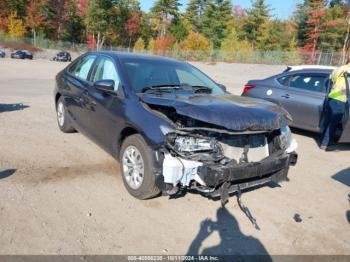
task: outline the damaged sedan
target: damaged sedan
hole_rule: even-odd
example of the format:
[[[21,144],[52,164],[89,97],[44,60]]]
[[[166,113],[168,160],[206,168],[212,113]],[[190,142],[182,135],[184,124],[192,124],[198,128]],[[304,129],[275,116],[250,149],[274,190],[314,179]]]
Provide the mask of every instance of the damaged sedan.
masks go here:
[[[61,131],[68,133],[78,131],[87,136],[120,162],[122,175],[125,186],[129,193],[138,199],[147,199],[162,193],[173,195],[185,189],[195,190],[213,197],[220,196],[224,203],[231,193],[273,181],[277,183],[286,180],[290,165],[294,165],[297,160],[296,150],[297,146],[288,126],[291,118],[287,112],[278,106],[266,101],[235,96],[226,92],[225,87],[217,83],[190,64],[167,58],[126,53],[110,52],[90,52],[77,59],[57,75],[54,94],[58,125]]]

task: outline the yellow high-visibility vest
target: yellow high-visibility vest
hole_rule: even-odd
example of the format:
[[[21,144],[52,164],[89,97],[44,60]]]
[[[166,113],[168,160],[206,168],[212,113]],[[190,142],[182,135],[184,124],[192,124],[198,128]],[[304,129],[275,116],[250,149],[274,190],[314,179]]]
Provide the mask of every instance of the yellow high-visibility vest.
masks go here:
[[[350,73],[350,63],[346,65],[345,65],[334,70],[331,75],[331,79],[333,83],[333,85],[330,92],[328,96],[333,99],[346,103],[347,102],[346,85],[345,73],[348,72]]]

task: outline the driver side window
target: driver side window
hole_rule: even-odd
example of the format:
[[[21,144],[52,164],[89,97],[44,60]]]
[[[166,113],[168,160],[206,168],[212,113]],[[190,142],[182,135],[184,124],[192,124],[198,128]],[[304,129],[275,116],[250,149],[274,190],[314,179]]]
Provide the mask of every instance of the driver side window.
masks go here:
[[[114,82],[114,91],[117,91],[119,86],[120,80],[120,79],[114,64],[112,60],[108,58],[102,57],[104,58],[101,58],[96,67],[92,76],[92,81],[95,82],[101,80],[113,80]]]

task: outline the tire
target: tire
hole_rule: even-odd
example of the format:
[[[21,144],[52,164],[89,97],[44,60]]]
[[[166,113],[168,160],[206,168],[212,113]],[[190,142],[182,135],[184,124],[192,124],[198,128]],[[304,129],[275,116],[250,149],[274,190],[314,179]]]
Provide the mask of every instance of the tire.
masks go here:
[[[128,192],[134,197],[142,200],[151,198],[157,196],[160,192],[159,188],[156,185],[156,176],[154,172],[154,156],[153,152],[147,144],[141,135],[136,134],[128,137],[123,142],[120,154],[120,162],[121,172],[123,179],[124,184]],[[134,168],[138,165],[133,165],[133,163],[137,162],[137,156],[139,152],[143,164],[138,163],[139,169],[141,169],[138,173],[143,175],[136,176],[143,179],[138,186],[135,184],[137,180],[134,176],[134,173],[130,174],[131,173],[123,170],[126,169],[132,169],[126,165],[129,164]],[[135,156],[134,161],[130,161],[130,157]],[[135,154],[128,155],[133,149]],[[134,183],[134,187],[130,185]]]
[[[58,100],[56,105],[56,109],[57,121],[59,127],[62,132],[67,133],[71,133],[75,132],[75,130],[71,124],[71,121],[69,117],[68,116],[66,108],[63,97],[61,96]]]

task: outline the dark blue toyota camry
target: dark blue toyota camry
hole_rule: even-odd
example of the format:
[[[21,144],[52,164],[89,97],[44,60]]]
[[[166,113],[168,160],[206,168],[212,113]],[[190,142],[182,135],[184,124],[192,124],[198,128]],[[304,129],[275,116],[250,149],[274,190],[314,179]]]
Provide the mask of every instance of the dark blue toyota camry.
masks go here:
[[[292,137],[289,127],[290,117],[287,112],[278,106],[266,101],[235,96],[228,93],[225,87],[217,83],[195,67],[187,63],[168,58],[127,53],[111,52],[89,52],[79,57],[57,75],[54,94],[59,129],[66,133],[78,131],[91,139],[120,162],[123,181],[129,193],[139,199],[152,198],[161,192],[171,195],[187,189],[196,190],[208,196],[221,196],[222,203],[226,203],[229,193],[270,182],[278,182],[286,180],[290,165],[295,165],[297,158],[296,149],[298,144]]]

